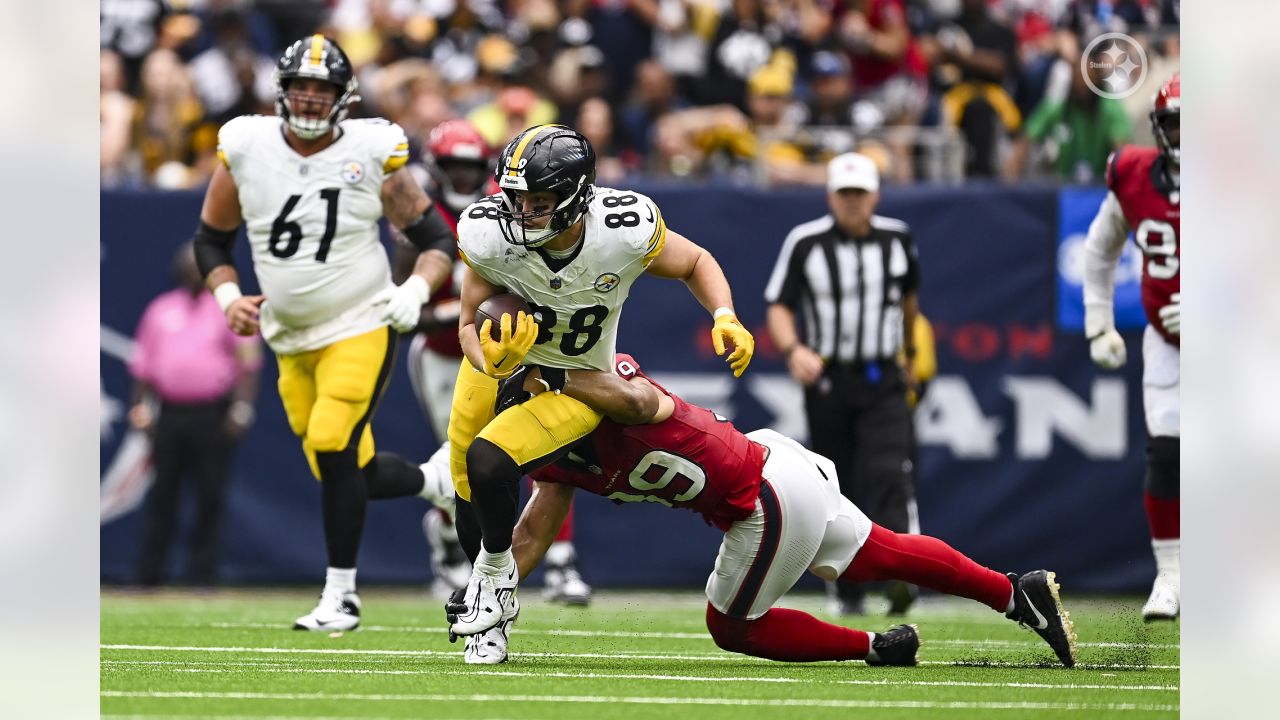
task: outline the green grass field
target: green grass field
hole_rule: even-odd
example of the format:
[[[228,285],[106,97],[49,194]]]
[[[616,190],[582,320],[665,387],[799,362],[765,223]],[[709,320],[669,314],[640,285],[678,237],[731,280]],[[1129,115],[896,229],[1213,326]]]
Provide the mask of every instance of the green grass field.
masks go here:
[[[1063,594],[1080,636],[1080,667],[1063,669],[1037,637],[973,602],[930,599],[913,609],[908,621],[918,624],[923,643],[917,668],[869,668],[863,662],[779,664],[720,651],[705,633],[701,593],[600,593],[589,609],[556,607],[526,590],[509,662],[498,666],[465,666],[459,644],[447,643],[440,603],[418,591],[363,589],[364,627],[338,636],[290,631],[291,620],[312,607],[313,591],[232,590],[214,594],[103,592],[101,613],[101,706],[104,717],[328,718],[510,718],[523,720],[585,718],[650,718],[847,717],[955,719],[1177,717],[1179,697],[1178,625],[1143,625],[1137,598],[1072,599],[1068,587]],[[808,610],[826,618],[819,595],[801,594],[786,597],[780,605]],[[881,615],[845,619],[845,624],[875,631],[893,624]]]

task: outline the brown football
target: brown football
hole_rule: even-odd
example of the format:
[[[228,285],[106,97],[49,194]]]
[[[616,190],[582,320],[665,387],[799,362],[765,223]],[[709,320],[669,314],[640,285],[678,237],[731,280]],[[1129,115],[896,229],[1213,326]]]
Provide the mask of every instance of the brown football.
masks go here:
[[[492,319],[491,337],[494,341],[500,340],[501,328],[501,318],[503,314],[510,314],[513,328],[518,312],[532,313],[527,301],[517,295],[510,293],[504,293],[489,297],[478,306],[475,317],[475,327],[478,336],[486,319]]]

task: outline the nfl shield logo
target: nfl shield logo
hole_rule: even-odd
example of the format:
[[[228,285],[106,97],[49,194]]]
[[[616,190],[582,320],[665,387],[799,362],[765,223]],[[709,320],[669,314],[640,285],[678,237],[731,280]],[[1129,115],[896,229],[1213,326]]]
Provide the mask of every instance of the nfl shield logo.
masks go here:
[[[557,277],[550,278],[549,285],[552,290],[559,290],[562,285],[561,279]]]

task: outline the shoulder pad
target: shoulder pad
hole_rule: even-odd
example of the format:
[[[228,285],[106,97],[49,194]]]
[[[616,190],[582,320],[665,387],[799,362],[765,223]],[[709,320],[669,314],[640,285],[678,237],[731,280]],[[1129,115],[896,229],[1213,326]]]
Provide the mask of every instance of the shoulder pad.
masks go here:
[[[652,199],[639,192],[609,188],[598,188],[591,202],[590,212],[596,215],[606,231],[610,233],[626,247],[643,257],[643,261],[646,266],[660,253],[665,244],[667,229],[662,214]]]
[[[500,256],[504,248],[508,245],[502,235],[498,213],[499,198],[495,195],[482,198],[470,205],[459,214],[457,228],[458,248],[464,260],[474,268],[476,263],[483,264],[486,260]]]
[[[232,119],[222,125],[218,132],[217,156],[226,168],[231,169],[234,161],[251,151],[257,137],[267,132],[279,132],[280,119],[274,116],[252,115],[244,115]]]

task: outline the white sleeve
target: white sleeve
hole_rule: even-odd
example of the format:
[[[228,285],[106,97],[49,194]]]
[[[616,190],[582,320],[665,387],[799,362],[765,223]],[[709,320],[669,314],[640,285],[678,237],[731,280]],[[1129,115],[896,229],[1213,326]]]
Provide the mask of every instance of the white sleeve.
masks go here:
[[[1085,323],[1085,333],[1087,337],[1093,337],[1114,327],[1113,299],[1115,286],[1115,272],[1127,238],[1128,226],[1117,198],[1112,191],[1108,193],[1089,228],[1085,244],[1084,293]]]

